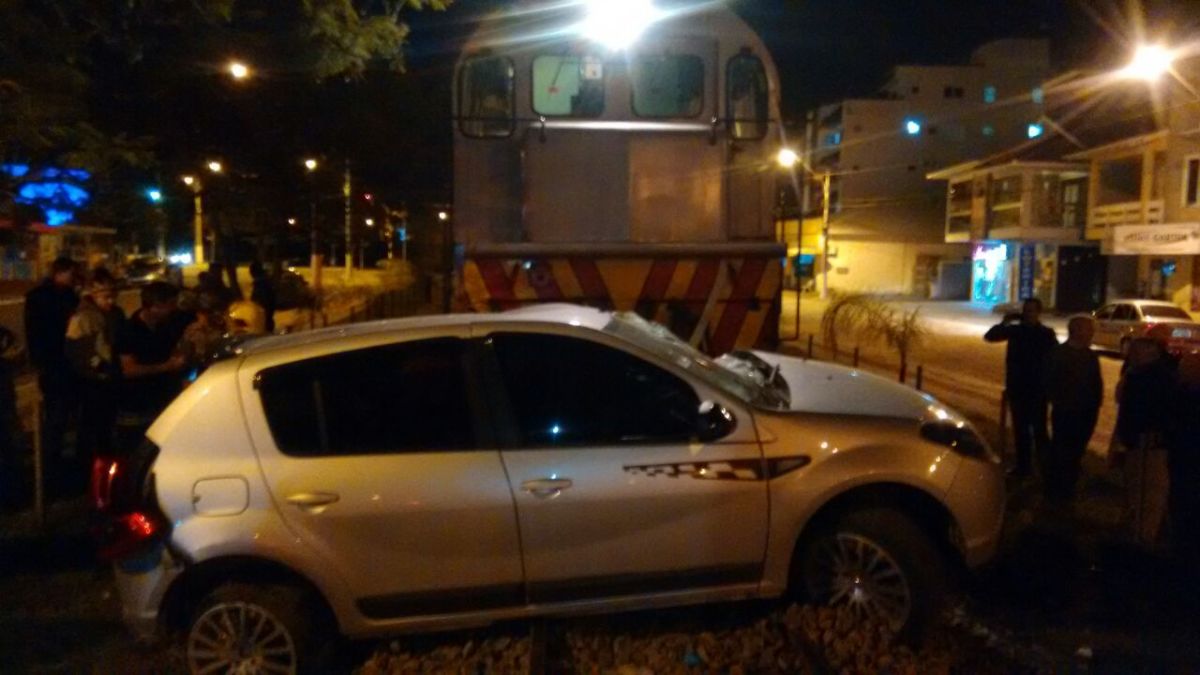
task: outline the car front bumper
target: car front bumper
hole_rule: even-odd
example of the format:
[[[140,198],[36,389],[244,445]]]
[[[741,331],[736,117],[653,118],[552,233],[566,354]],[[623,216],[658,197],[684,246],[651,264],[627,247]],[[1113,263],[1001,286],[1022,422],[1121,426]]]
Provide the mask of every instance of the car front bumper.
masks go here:
[[[991,561],[997,553],[1003,530],[1006,501],[1005,480],[1002,466],[988,461],[974,460],[964,460],[945,498],[947,504],[955,516],[962,537],[958,543],[965,563],[970,568],[977,568]]]

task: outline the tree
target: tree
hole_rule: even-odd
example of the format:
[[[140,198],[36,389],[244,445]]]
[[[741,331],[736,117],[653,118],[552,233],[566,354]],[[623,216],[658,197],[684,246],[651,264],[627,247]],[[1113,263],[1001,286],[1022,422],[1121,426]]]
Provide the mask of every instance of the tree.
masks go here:
[[[409,30],[402,16],[406,10],[445,9],[452,0],[305,0],[294,5],[257,0],[193,0],[189,2],[143,2],[98,3],[91,0],[0,0],[0,161],[67,166],[89,170],[98,187],[88,215],[102,222],[130,228],[140,216],[118,192],[140,192],[145,180],[162,171],[162,162],[171,152],[194,156],[206,151],[212,139],[197,140],[188,129],[176,130],[177,117],[146,114],[165,87],[203,89],[202,82],[184,80],[195,75],[197,63],[221,61],[226,54],[202,52],[213,45],[227,45],[231,34],[288,56],[290,76],[309,82],[360,77],[373,62],[386,62],[392,69],[403,69],[403,49]],[[13,213],[12,184],[0,178],[0,215]]]
[[[895,349],[900,361],[899,381],[906,382],[909,359],[914,350],[929,336],[928,328],[920,318],[918,308],[908,311],[900,310],[878,296],[860,293],[835,294],[821,319],[821,330],[826,343],[831,347],[835,361],[839,353],[839,335],[850,335],[860,342],[881,340],[889,347]]]

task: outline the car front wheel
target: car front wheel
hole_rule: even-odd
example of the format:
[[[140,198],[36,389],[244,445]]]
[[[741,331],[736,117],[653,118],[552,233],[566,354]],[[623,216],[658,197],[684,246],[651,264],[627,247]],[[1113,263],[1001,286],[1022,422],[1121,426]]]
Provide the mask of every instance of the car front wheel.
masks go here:
[[[898,633],[913,635],[938,607],[945,591],[944,561],[925,532],[909,518],[900,512],[884,509],[864,509],[845,514],[813,536],[802,549],[797,581],[811,601],[835,607],[847,607],[858,616],[888,625]]]
[[[185,650],[189,673],[269,673],[290,674],[316,672],[319,649],[311,618],[314,614],[304,594],[297,589],[287,586],[229,583],[216,588],[201,603],[187,627]]]

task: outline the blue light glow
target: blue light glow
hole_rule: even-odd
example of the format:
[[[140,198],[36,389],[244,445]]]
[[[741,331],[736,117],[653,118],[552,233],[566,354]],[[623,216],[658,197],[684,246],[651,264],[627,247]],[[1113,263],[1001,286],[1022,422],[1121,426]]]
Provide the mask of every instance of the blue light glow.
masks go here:
[[[91,199],[90,192],[77,184],[88,180],[91,176],[87,171],[76,169],[63,169],[52,167],[33,170],[26,164],[6,164],[0,166],[0,170],[12,177],[25,179],[16,190],[15,202],[41,208],[46,225],[56,226],[71,222],[74,218],[76,210],[85,207]]]
[[[995,86],[989,85],[984,87],[983,94],[983,99],[985,103],[995,103],[997,96],[997,90]]]
[[[558,424],[554,424],[550,430],[551,434],[556,436],[561,433],[561,428]]]
[[[1030,123],[1027,127],[1027,136],[1031,139],[1039,137],[1043,134],[1044,130],[1043,125],[1039,123]]]
[[[156,188],[151,188],[146,190],[146,195],[148,199],[152,202],[157,203],[161,202],[162,198],[162,194],[160,190]]]
[[[910,118],[905,120],[904,127],[907,134],[914,136],[920,134],[922,127],[921,123],[915,119]]]

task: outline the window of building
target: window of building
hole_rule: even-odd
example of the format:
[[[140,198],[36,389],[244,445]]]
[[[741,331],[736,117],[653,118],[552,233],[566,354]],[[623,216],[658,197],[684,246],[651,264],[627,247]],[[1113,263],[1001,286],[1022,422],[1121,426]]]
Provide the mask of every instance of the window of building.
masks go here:
[[[605,69],[601,58],[589,55],[542,55],[534,58],[532,65],[533,108],[536,113],[547,116],[598,117],[604,111],[605,79]]]
[[[1183,194],[1185,206],[1191,207],[1200,205],[1200,155],[1189,157],[1185,159],[1184,181],[1184,190]]]
[[[904,129],[907,134],[911,136],[915,136],[920,134],[922,130],[922,125],[919,119],[913,118],[907,118],[904,122]]]
[[[951,86],[944,87],[944,98],[951,99],[960,99],[964,97],[965,93],[963,87]]]
[[[750,140],[762,138],[766,135],[769,115],[767,78],[765,69],[760,59],[748,53],[742,53],[732,58],[727,65],[727,115],[730,133],[733,138]]]
[[[949,190],[950,213],[955,214],[970,213],[972,205],[972,183],[969,181],[950,183]]]
[[[929,135],[933,135],[937,134],[938,130],[938,126],[932,124],[927,126],[926,130]]]
[[[1034,87],[1031,92],[1031,99],[1033,103],[1040,104],[1044,103],[1044,90],[1040,87]]]
[[[1100,206],[1140,201],[1141,197],[1142,173],[1142,158],[1138,156],[1116,160],[1100,162],[1099,171],[1099,191],[1097,203]]]
[[[1044,132],[1044,126],[1040,123],[1036,122],[1034,123],[1029,123],[1026,130],[1028,138],[1033,139],[1040,137]]]
[[[704,82],[704,62],[699,56],[684,55],[642,55],[635,58],[632,68],[633,107],[635,114],[644,117],[666,118],[671,117],[694,117],[700,114],[703,104]]]
[[[985,103],[994,103],[997,98],[997,88],[993,85],[986,85],[983,90],[983,99]]]
[[[459,74],[459,121],[460,129],[464,135],[477,138],[507,137],[513,132],[515,112],[514,87],[514,67],[508,58],[488,56],[469,57],[463,64]]]
[[[465,345],[460,339],[427,340],[352,351],[271,367],[260,374],[259,390],[268,425],[278,448],[287,455],[316,456],[390,453],[395,452],[467,449],[475,447],[474,425],[463,368]]]
[[[525,446],[615,445],[688,441],[694,436],[699,397],[688,384],[665,370],[617,349],[582,339],[555,335],[509,333],[493,335],[491,339]]]
[[[835,146],[840,145],[842,139],[842,135],[840,131],[836,131],[830,133],[826,135],[825,140],[825,145],[830,146]]]
[[[989,124],[982,125],[981,131],[982,135],[986,137],[992,137],[995,133],[995,129],[993,125]]]
[[[992,184],[992,203],[994,207],[1015,204],[1021,202],[1022,190],[1022,178],[1019,174],[994,180]]]

